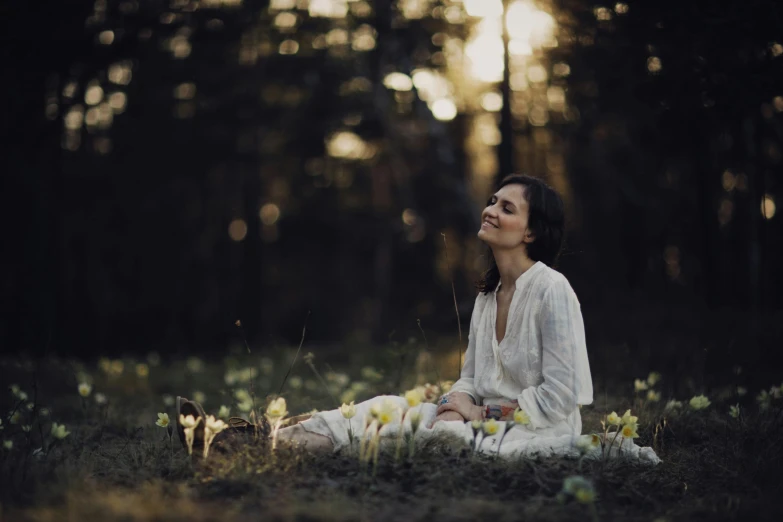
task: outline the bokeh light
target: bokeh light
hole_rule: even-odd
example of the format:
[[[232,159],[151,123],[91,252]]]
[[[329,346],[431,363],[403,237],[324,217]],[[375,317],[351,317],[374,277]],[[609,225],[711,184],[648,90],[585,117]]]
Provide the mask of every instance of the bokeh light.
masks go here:
[[[774,216],[776,212],[776,205],[773,196],[769,194],[765,194],[762,199],[761,206],[761,213],[764,218],[770,221]]]
[[[246,238],[248,229],[247,224],[243,219],[238,218],[231,221],[228,228],[228,232],[229,236],[233,241],[240,242]]]

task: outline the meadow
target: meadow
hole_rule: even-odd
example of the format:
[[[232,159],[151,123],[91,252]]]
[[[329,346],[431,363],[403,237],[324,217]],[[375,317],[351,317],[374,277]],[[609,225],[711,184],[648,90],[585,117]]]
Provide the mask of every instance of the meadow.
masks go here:
[[[447,389],[446,376],[455,374],[455,361],[444,355],[433,355],[413,341],[406,345],[357,356],[331,359],[319,353],[306,358],[307,347],[295,358],[297,347],[253,353],[243,347],[221,357],[170,359],[151,352],[145,356],[89,360],[5,358],[0,364],[3,387],[0,399],[0,520],[50,521],[121,520],[201,521],[206,520],[355,521],[512,519],[517,520],[778,520],[783,506],[781,491],[783,384],[765,383],[756,390],[734,385],[681,397],[667,396],[668,383],[677,377],[652,372],[622,381],[594,382],[595,401],[582,407],[583,434],[602,433],[609,413],[631,410],[637,418],[638,446],[652,446],[663,462],[652,468],[617,459],[525,458],[503,459],[474,452],[459,441],[441,440],[419,447],[412,457],[381,451],[375,470],[350,452],[316,456],[282,442],[273,450],[266,440],[248,444],[231,453],[212,452],[207,460],[189,456],[174,433],[158,422],[165,412],[173,425],[177,394],[200,401],[209,413],[220,417],[262,415],[272,397],[285,397],[289,415],[334,408],[381,394],[400,394],[426,382]]]

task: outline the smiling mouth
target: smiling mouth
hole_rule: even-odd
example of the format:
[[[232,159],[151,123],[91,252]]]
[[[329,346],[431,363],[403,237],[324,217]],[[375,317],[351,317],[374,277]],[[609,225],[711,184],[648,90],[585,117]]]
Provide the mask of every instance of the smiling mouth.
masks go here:
[[[485,225],[489,227],[498,228],[498,227],[489,221],[485,220],[484,222],[483,220],[483,225]]]

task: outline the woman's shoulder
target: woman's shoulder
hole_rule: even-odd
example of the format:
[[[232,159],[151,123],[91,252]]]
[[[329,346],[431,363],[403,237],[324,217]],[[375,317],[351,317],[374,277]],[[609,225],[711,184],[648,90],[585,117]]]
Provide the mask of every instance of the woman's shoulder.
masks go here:
[[[568,279],[560,272],[542,263],[543,267],[537,275],[535,287],[537,292],[541,298],[547,297],[577,297]]]

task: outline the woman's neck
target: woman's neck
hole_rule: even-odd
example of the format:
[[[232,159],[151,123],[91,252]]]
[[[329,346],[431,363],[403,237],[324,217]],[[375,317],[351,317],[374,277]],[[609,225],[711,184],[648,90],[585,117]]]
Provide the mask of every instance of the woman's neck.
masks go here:
[[[514,250],[493,251],[493,256],[497,265],[500,277],[500,282],[503,289],[513,292],[515,288],[515,283],[518,278],[536,263],[528,257],[524,249],[516,249]]]

